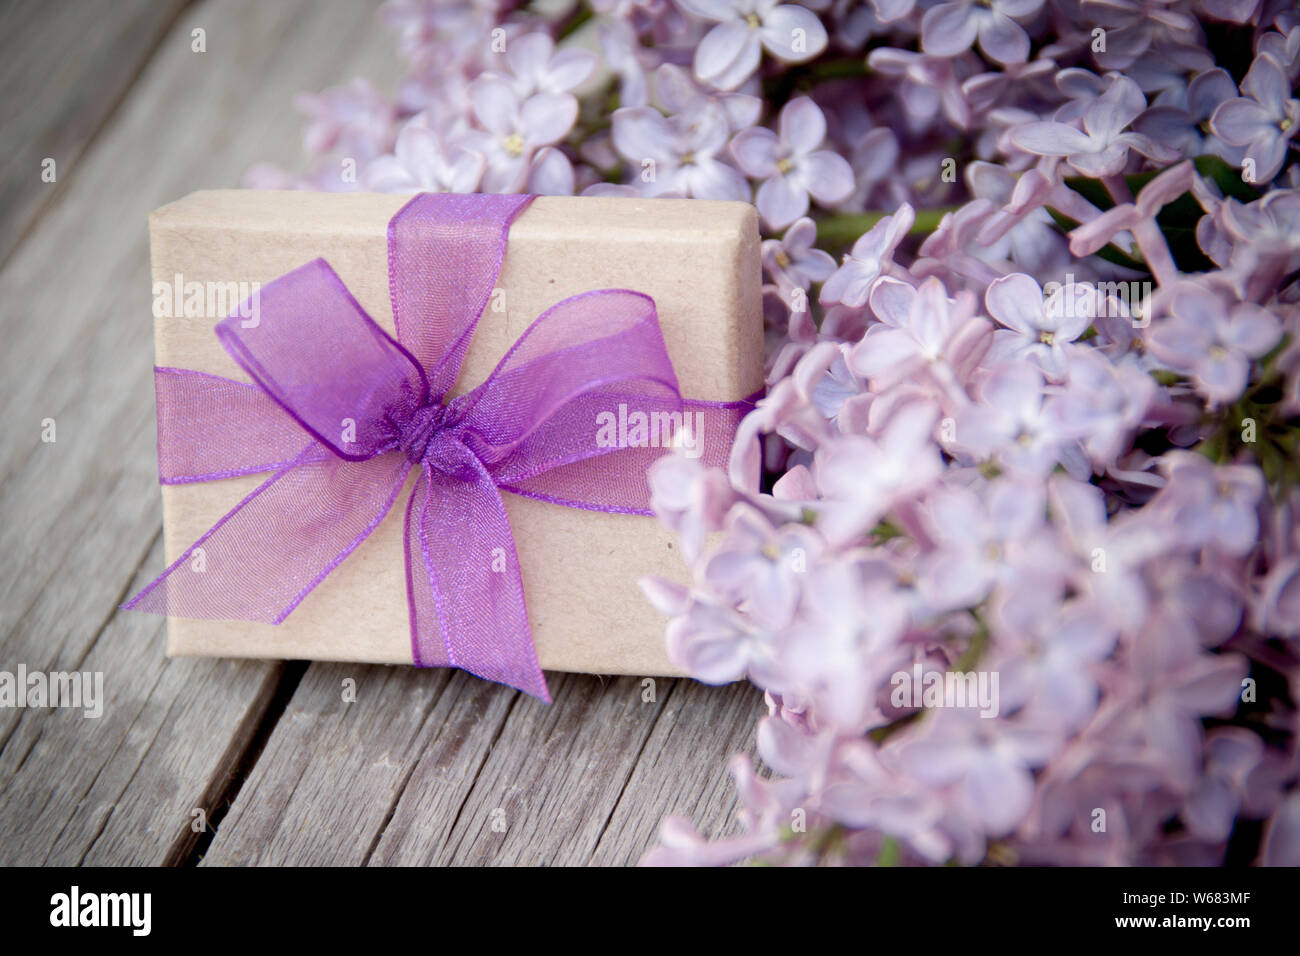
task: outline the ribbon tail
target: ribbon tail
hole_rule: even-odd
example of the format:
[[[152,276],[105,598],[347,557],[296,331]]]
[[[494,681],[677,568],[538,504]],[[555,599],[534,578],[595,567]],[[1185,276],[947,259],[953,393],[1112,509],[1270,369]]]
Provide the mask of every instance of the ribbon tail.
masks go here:
[[[157,367],[155,371],[159,476],[160,484],[182,484],[279,471],[297,460],[311,440],[294,419],[258,386],[188,369]],[[315,445],[316,459],[330,454],[324,446]]]
[[[124,609],[189,618],[254,621],[278,624],[346,557],[377,527],[393,504],[411,466],[403,455],[387,454],[362,462],[350,462],[331,456],[319,460],[314,442],[298,459],[269,478],[217,522],[146,588],[123,605]]]
[[[515,688],[549,703],[551,699],[537,658],[527,612],[515,543],[501,496],[481,462],[464,451],[464,472],[453,477],[425,466],[408,505],[406,523],[406,556],[413,659],[417,666],[449,666]]]

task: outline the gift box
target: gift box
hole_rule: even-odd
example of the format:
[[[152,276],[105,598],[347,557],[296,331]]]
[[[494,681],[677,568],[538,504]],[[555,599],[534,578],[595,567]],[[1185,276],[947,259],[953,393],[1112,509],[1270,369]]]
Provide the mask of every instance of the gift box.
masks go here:
[[[510,222],[500,269],[448,397],[465,396],[486,380],[538,317],[569,297],[604,289],[631,290],[649,297],[683,398],[740,413],[763,385],[763,345],[758,231],[754,209],[745,203],[667,199],[537,197]],[[410,196],[233,190],[197,192],[155,211],[150,219],[157,366],[248,383],[250,359],[240,364],[214,331],[222,320],[256,328],[271,282],[307,264],[324,260],[359,308],[390,336],[397,336],[391,284],[393,223]],[[542,668],[601,674],[676,675],[664,651],[663,619],[648,605],[636,582],[648,574],[689,581],[673,537],[652,515],[586,509],[504,491],[501,495],[513,537],[536,657]],[[416,467],[383,520],[278,623],[169,615],[168,655],[412,663],[412,616],[403,505],[420,478]],[[187,550],[268,479],[262,473],[162,485],[167,564],[198,558]],[[625,441],[636,411],[611,403],[599,426],[610,440]],[[234,443],[259,440],[237,419],[209,425]],[[462,542],[432,541],[443,563]],[[315,346],[309,312],[298,333],[305,347]],[[626,466],[645,468],[641,457]]]

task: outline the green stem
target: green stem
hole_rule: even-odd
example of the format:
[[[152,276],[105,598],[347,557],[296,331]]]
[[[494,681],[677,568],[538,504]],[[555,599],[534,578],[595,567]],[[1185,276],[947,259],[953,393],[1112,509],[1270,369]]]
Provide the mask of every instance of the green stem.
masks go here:
[[[832,214],[824,216],[817,221],[819,241],[822,246],[849,246],[886,216],[893,214],[882,210],[855,214]],[[927,236],[935,230],[944,216],[960,209],[959,205],[916,210],[915,221],[908,235]]]

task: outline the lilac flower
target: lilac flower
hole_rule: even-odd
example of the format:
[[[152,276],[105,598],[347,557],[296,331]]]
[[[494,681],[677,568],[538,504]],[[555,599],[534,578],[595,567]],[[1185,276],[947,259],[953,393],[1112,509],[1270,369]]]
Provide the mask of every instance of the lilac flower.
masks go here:
[[[682,544],[687,560],[693,561],[699,554],[707,534],[721,528],[723,517],[735,498],[734,492],[720,476],[703,468],[698,461],[682,455],[667,455],[654,463],[647,475],[651,489],[651,508],[660,519],[682,537]]]
[[[1027,579],[1036,590],[1062,575],[1063,566],[1045,526],[1046,504],[1042,484],[1017,478],[1002,478],[978,490],[958,485],[946,485],[929,496],[924,511],[926,531],[935,548],[921,562],[920,589],[932,606],[944,610],[978,606],[996,584]]]
[[[749,199],[749,189],[742,174],[718,158],[726,143],[729,129],[726,115],[719,105],[707,104],[687,121],[680,117],[666,118],[651,106],[617,110],[613,117],[613,142],[619,153],[632,163],[638,188],[647,196],[658,196],[670,193],[694,198],[744,200]]]
[[[1227,306],[1214,294],[1193,286],[1183,286],[1174,293],[1170,301],[1168,317],[1152,326],[1148,335],[1148,343],[1154,355],[1173,369],[1191,374],[1200,389],[1214,405],[1233,401],[1241,395],[1249,379],[1251,362],[1267,353],[1281,338],[1282,330],[1276,318],[1265,309],[1250,303]]]
[[[1176,9],[1179,0],[1083,0],[1081,10],[1087,22],[1105,27],[1106,47],[1095,54],[1098,63],[1106,70],[1128,70],[1155,45],[1185,46],[1194,42],[1197,31],[1196,20]]]
[[[669,660],[705,683],[722,684],[741,679],[747,675],[755,659],[762,655],[762,634],[744,615],[722,603],[696,600],[690,602],[688,609],[669,623],[665,638]]]
[[[1036,727],[980,718],[977,710],[966,708],[947,708],[930,714],[920,735],[899,747],[899,758],[905,770],[915,778],[934,785],[954,788],[956,804],[960,811],[990,837],[1006,836],[1029,812],[1034,796],[1033,769],[1046,763],[1059,747],[1059,734]]]
[[[968,50],[978,37],[980,49],[993,60],[1004,64],[1025,62],[1029,52],[1029,38],[1024,29],[1011,17],[1033,17],[1042,6],[1044,0],[953,0],[928,9],[922,21],[922,47],[926,53],[941,56],[956,56]]]
[[[874,526],[899,499],[919,492],[943,470],[938,450],[931,436],[936,416],[920,402],[906,406],[894,415],[878,438],[854,435],[843,437],[818,449],[815,461],[816,483],[829,501],[821,505],[818,526],[832,542],[842,543]]]
[[[849,564],[839,563],[810,571],[805,587],[809,596],[807,613],[776,641],[776,666],[766,683],[776,693],[797,695],[828,715],[837,727],[859,732],[865,730],[875,710],[873,688],[897,668],[902,653],[898,647],[908,617],[901,603],[890,601],[884,592],[864,588],[858,570]]]
[[[1293,138],[1300,127],[1300,101],[1290,97],[1291,83],[1271,56],[1263,55],[1256,58],[1242,83],[1242,90],[1247,96],[1228,100],[1217,107],[1210,121],[1212,128],[1226,143],[1247,148],[1245,158],[1254,162],[1254,181],[1268,181],[1274,178],[1282,166]]]
[[[1198,74],[1187,86],[1185,107],[1168,104],[1154,106],[1139,116],[1133,123],[1134,130],[1165,146],[1169,147],[1190,158],[1209,152],[1222,156],[1234,164],[1242,157],[1242,150],[1230,147],[1216,136],[1205,133],[1205,126],[1219,105],[1238,96],[1236,84],[1226,70],[1215,68]]]
[[[780,240],[773,239],[765,240],[762,245],[763,262],[770,275],[785,289],[797,288],[807,290],[812,283],[825,281],[835,270],[835,261],[828,253],[813,247],[816,237],[816,226],[810,218],[800,218],[791,225]]]
[[[821,291],[821,303],[840,303],[852,307],[859,307],[865,304],[875,281],[885,272],[895,251],[914,223],[915,215],[911,205],[903,204],[894,215],[884,217],[855,242],[851,252],[845,258],[844,263],[826,282]]]
[[[1053,413],[1055,408],[1046,402],[1045,383],[1042,372],[1030,362],[1003,363],[994,368],[979,385],[978,394],[980,400],[959,410],[954,419],[954,445],[983,461],[992,461],[1013,472],[1041,477],[1052,470],[1060,460],[1069,435]]]
[[[477,189],[486,167],[485,157],[453,143],[445,147],[437,133],[422,122],[414,120],[406,124],[398,136],[393,155],[379,157],[366,168],[363,178],[366,188],[376,192],[409,193],[422,191],[468,193]]]
[[[303,133],[304,149],[311,154],[336,153],[364,164],[388,150],[393,142],[396,113],[391,103],[368,82],[361,78],[346,86],[331,87],[319,94],[302,94],[295,98],[295,106],[311,118]]]
[[[985,301],[990,315],[1006,328],[995,330],[988,358],[989,362],[1027,358],[1035,363],[1051,378],[1058,381],[1064,378],[1070,355],[1075,348],[1073,344],[1088,327],[1099,310],[1095,288],[1074,283],[1059,285],[1047,296],[1032,277],[1017,272],[996,279],[986,290]]]
[[[1065,390],[1052,399],[1052,419],[1062,431],[1079,442],[1089,461],[1102,469],[1113,465],[1149,412],[1156,389],[1149,375],[1135,360],[1128,358],[1113,362],[1096,349],[1074,353],[1070,360]],[[1071,472],[1080,478],[1084,474],[1077,466]],[[1068,455],[1064,463],[1070,466]]]
[[[1082,117],[1082,130],[1067,124],[1053,121],[1028,123],[1013,130],[1010,138],[1019,148],[1038,155],[1063,157],[1080,174],[1096,178],[1113,175],[1123,171],[1131,149],[1159,162],[1170,162],[1179,157],[1177,153],[1139,133],[1123,131],[1144,111],[1146,101],[1136,83],[1126,77],[1117,76],[1101,97],[1088,106]]]
[[[542,147],[556,143],[568,133],[577,118],[578,102],[569,94],[539,93],[522,101],[508,82],[497,77],[483,76],[471,88],[474,115],[487,132],[468,131],[462,140],[465,147],[481,154],[487,160],[482,187],[489,192],[517,192],[525,185],[533,154]]]
[[[1023,588],[999,603],[993,617],[999,637],[1005,644],[1004,656],[998,661],[1000,700],[1003,713],[1011,713],[1024,708],[1023,716],[1050,726],[1059,725],[1068,731],[1078,730],[1095,712],[1101,696],[1097,664],[1109,656],[1116,646],[1118,635],[1096,608],[1077,600],[1061,606],[1058,596],[1046,587]]]
[[[572,47],[556,52],[553,39],[546,33],[533,33],[509,40],[505,56],[513,77],[512,85],[517,96],[523,101],[537,93],[562,94],[571,92],[587,80],[596,69],[598,57],[588,50]]]
[[[731,150],[740,168],[751,178],[765,180],[758,190],[756,204],[765,221],[774,229],[785,228],[808,211],[809,195],[822,205],[835,205],[849,196],[854,186],[853,172],[847,161],[837,153],[819,148],[826,138],[826,124],[822,112],[810,98],[800,97],[791,100],[781,111],[779,123],[780,136],[763,127],[752,127],[741,132],[732,142]]]
[[[973,314],[973,304],[969,297],[949,299],[941,282],[933,278],[927,279],[918,290],[896,279],[885,278],[879,281],[872,293],[870,304],[882,323],[871,327],[852,353],[851,364],[854,371],[883,387],[904,377],[928,369],[946,388],[952,384],[952,376],[978,358],[987,347],[989,327],[986,320]]]
[[[1132,514],[1124,515],[1113,521],[1108,519],[1104,496],[1097,486],[1062,475],[1053,475],[1048,484],[1050,511],[1070,550],[1077,560],[1077,572],[1070,578],[1074,589],[1089,598],[1089,604],[1099,616],[1126,634],[1136,634],[1146,617],[1150,602],[1147,587],[1141,572],[1145,563],[1167,548],[1161,528]]]
[[[708,560],[704,570],[705,580],[714,592],[737,602],[739,607],[759,619],[776,626],[785,626],[793,615],[800,593],[799,581],[821,552],[820,539],[809,527],[796,524],[777,529],[759,512],[751,506],[740,502],[728,514],[725,540]]]
[[[694,72],[701,81],[725,90],[736,89],[757,70],[763,49],[785,62],[803,62],[816,56],[825,48],[827,41],[826,31],[817,16],[805,8],[794,4],[781,4],[776,0],[677,0],[687,11],[703,19],[716,22],[695,50]]]
[[[1151,506],[1169,517],[1183,539],[1197,546],[1215,546],[1230,555],[1242,556],[1254,547],[1259,531],[1258,504],[1264,489],[1263,477],[1257,469],[1245,466],[1215,466],[1203,456],[1192,452],[1169,452],[1163,459],[1170,481]]]

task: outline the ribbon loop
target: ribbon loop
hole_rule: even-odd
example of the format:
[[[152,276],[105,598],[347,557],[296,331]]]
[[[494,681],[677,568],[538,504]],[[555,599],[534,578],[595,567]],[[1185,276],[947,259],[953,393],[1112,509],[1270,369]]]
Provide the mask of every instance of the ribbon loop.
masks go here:
[[[221,343],[261,389],[286,410],[303,429],[341,458],[359,462],[396,447],[390,409],[400,403],[426,404],[430,393],[424,371],[401,345],[374,322],[323,259],[317,259],[267,284],[260,292],[260,312],[254,323],[235,315],[217,324],[216,333]]]

